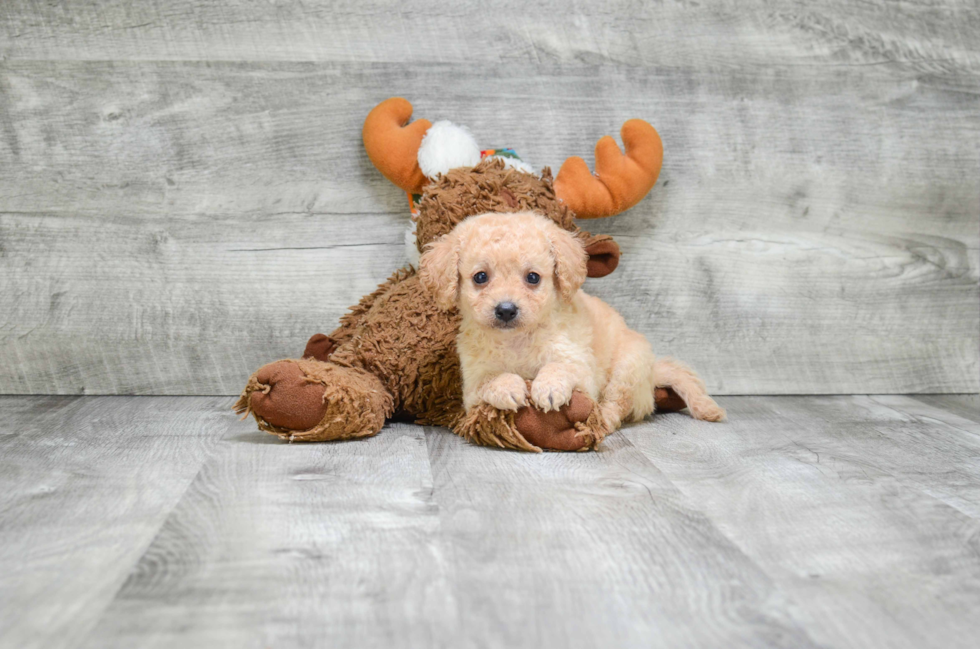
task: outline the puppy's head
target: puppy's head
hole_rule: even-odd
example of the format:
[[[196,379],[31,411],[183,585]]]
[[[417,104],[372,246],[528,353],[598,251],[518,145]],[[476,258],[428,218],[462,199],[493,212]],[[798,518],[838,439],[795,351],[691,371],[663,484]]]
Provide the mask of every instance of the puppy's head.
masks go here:
[[[420,261],[420,279],[424,288],[435,298],[439,307],[448,310],[458,306],[464,318],[485,327],[504,330],[536,327],[562,300],[569,301],[583,284],[587,271],[587,255],[581,242],[573,235],[550,220],[534,213],[490,213],[468,218],[428,246]]]

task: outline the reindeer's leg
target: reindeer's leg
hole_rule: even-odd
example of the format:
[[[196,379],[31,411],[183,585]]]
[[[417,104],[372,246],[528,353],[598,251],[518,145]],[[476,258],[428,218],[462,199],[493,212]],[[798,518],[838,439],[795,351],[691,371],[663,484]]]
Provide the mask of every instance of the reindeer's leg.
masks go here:
[[[261,429],[290,441],[324,441],[376,435],[393,412],[393,398],[377,377],[362,369],[337,365],[312,359],[278,361],[260,368],[250,379],[234,409],[241,414],[252,413]]]
[[[475,444],[535,452],[543,450],[568,451],[583,451],[595,448],[603,436],[599,411],[594,401],[582,392],[574,391],[568,404],[546,413],[532,405],[524,406],[515,412],[496,409],[485,403],[476,406],[465,412],[461,410],[452,422],[445,422],[454,432]]]

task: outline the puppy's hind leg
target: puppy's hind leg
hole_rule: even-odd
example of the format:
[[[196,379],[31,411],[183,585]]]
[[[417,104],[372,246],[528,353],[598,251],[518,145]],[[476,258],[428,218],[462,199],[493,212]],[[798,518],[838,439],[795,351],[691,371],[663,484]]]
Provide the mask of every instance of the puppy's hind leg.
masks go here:
[[[655,358],[648,342],[642,335],[632,331],[627,331],[617,347],[608,379],[602,391],[600,411],[608,433],[618,429],[624,420],[638,421],[652,413],[655,407],[653,377],[651,370],[655,362]]]
[[[654,387],[670,387],[685,401],[692,416],[696,419],[716,422],[724,420],[726,416],[725,411],[708,395],[703,381],[693,370],[682,363],[670,358],[664,358],[655,360],[652,371]]]

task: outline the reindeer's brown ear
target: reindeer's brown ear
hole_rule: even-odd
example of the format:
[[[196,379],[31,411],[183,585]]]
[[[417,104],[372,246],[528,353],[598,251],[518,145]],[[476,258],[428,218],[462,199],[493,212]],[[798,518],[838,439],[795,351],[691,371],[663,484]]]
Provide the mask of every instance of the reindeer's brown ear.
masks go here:
[[[460,243],[458,235],[453,231],[428,244],[419,261],[419,276],[422,286],[435,300],[440,309],[448,311],[455,307],[458,295],[459,275],[458,267]]]
[[[553,223],[548,222],[548,235],[551,245],[551,250],[555,265],[555,281],[559,292],[563,299],[570,300],[581,287],[586,277],[587,269],[587,256],[582,243],[577,237]]]
[[[585,245],[585,250],[588,255],[587,268],[587,276],[591,278],[603,277],[613,272],[618,266],[620,255],[619,245],[609,236],[597,236]]]

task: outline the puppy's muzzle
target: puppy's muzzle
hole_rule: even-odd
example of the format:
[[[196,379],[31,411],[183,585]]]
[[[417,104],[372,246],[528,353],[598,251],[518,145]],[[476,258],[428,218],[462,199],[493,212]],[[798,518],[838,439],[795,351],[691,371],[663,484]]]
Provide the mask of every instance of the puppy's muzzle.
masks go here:
[[[496,319],[506,324],[511,322],[517,317],[519,310],[516,304],[512,302],[503,302],[496,305],[494,312]]]

